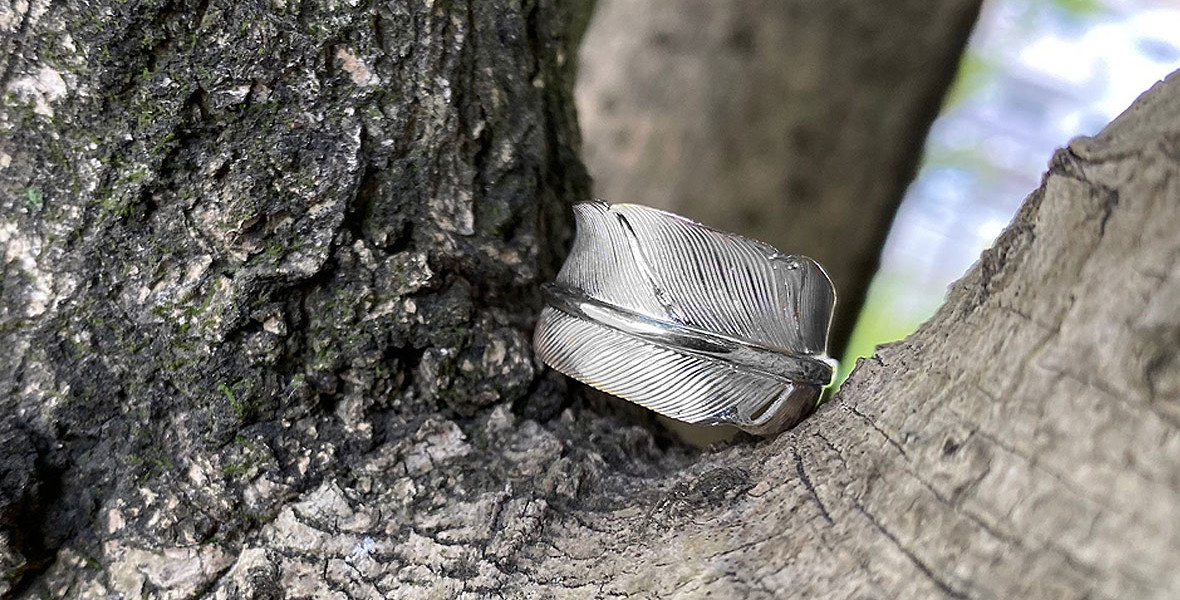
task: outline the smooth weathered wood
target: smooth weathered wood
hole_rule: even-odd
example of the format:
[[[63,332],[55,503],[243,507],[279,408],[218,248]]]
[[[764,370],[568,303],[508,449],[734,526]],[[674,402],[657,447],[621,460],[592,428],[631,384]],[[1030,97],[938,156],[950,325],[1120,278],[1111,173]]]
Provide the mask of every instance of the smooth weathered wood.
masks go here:
[[[580,51],[577,99],[584,140],[584,155],[598,195],[611,202],[632,202],[670,209],[724,230],[738,232],[820,261],[833,277],[840,299],[832,328],[830,354],[840,357],[859,313],[894,214],[918,162],[929,125],[939,109],[980,8],[979,0],[804,1],[602,0]]]

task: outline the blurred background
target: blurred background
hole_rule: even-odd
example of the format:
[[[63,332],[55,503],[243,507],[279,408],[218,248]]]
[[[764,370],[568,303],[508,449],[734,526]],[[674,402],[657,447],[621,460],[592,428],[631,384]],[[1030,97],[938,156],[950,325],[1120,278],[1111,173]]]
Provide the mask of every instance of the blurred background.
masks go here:
[[[821,3],[739,1],[730,3],[601,0],[582,46],[577,97],[588,168],[595,179],[595,194],[611,202],[635,202],[663,207],[819,260],[833,276],[840,296],[831,353],[841,360],[841,381],[860,356],[871,355],[875,346],[908,335],[942,303],[948,285],[963,274],[1013,217],[1026,195],[1035,190],[1052,152],[1075,136],[1094,134],[1155,82],[1180,67],[1180,2],[1171,0],[949,0],[945,2]],[[871,36],[867,23],[892,19],[889,37]]]
[[[948,285],[959,278],[1010,221],[1026,196],[1035,189],[1052,153],[1073,137],[1095,134],[1154,83],[1180,67],[1180,2],[1089,0],[997,0],[986,2],[943,110],[930,131],[918,176],[909,188],[895,218],[882,258],[842,363],[841,381],[858,357],[871,355],[875,345],[905,337],[932,314],[942,302]]]

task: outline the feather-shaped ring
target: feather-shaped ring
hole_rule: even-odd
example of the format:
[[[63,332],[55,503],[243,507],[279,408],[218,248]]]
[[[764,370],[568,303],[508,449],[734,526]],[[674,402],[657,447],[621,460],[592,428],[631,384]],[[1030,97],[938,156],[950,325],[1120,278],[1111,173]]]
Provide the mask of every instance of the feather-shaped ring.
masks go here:
[[[540,315],[533,341],[539,359],[559,371],[598,389],[687,423],[730,424],[755,434],[772,435],[793,426],[813,409],[823,388],[830,383],[835,362],[824,354],[835,298],[834,287],[824,270],[810,258],[784,254],[764,243],[711,228],[671,213],[639,205],[590,202],[574,204],[577,232],[573,247],[554,284],[545,285],[547,304]]]

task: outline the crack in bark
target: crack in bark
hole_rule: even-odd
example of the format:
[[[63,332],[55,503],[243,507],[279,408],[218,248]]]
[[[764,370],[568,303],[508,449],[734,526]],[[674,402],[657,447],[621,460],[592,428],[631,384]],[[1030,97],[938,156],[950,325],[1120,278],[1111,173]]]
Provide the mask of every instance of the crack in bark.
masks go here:
[[[885,431],[877,425],[875,421],[863,413],[859,411],[856,407],[849,403],[842,404],[851,412],[862,419],[869,427],[878,433],[904,457],[908,458],[908,454],[902,444],[897,441]]]
[[[819,510],[821,515],[831,526],[834,521],[820,497],[810,479],[805,471],[802,459],[796,448],[792,446],[791,451],[795,462],[796,472],[801,482],[808,491],[815,502]]]
[[[950,583],[939,576],[932,567],[922,560],[909,548],[905,545],[890,531],[886,528],[859,502],[853,501],[853,506],[913,564],[932,584],[946,595],[959,600],[965,600],[970,597],[965,593],[953,587]]]

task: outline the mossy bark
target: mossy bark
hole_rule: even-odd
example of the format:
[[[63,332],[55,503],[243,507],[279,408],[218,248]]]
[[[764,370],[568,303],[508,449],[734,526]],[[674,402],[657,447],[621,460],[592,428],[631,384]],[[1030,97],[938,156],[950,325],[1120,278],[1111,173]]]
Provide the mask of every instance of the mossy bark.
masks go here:
[[[69,575],[74,594],[96,585],[126,591],[113,567],[114,548],[219,548],[240,545],[289,500],[352,467],[356,457],[407,438],[428,418],[468,418],[494,404],[525,403],[547,418],[563,403],[562,383],[539,378],[528,340],[542,281],[553,276],[571,232],[568,203],[588,196],[571,97],[574,48],[588,5],[553,2],[369,2],[166,0],[85,3],[33,1],[0,10],[4,54],[0,124],[0,349],[0,462],[0,592],[45,592],[65,583],[44,569],[72,564],[60,554],[84,558]]]

